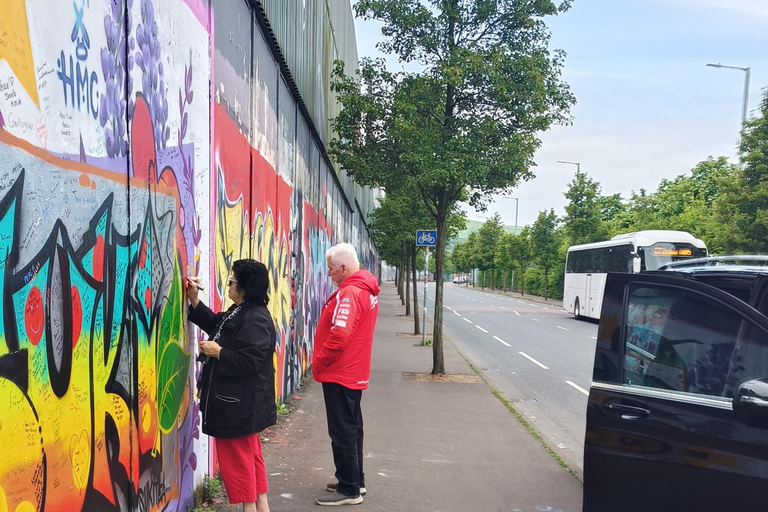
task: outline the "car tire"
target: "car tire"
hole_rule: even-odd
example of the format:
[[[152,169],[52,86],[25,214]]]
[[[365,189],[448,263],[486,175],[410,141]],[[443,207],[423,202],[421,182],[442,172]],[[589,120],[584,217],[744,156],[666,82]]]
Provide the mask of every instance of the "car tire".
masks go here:
[[[574,304],[574,308],[573,312],[574,318],[578,320],[579,319],[581,318],[580,309],[579,299],[577,297]]]

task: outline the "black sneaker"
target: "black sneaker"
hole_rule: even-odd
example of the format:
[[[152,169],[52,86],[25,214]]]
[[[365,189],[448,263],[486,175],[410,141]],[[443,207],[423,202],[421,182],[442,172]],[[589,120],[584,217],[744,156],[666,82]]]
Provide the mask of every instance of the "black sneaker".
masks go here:
[[[331,482],[327,484],[326,490],[330,492],[336,492],[338,489],[338,483],[336,482]],[[367,493],[367,489],[363,486],[362,485],[359,489],[360,494],[362,495],[366,495]]]
[[[323,506],[330,506],[353,505],[362,503],[363,498],[360,494],[353,496],[344,495],[334,491],[333,494],[323,498],[316,498],[316,504]]]

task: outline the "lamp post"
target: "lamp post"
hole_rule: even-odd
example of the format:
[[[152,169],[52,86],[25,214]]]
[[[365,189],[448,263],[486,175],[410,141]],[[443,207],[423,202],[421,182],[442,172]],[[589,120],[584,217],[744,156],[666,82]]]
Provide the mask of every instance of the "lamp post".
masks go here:
[[[556,161],[559,163],[575,165],[577,166],[577,178],[580,174],[580,164],[579,162],[565,161]]]
[[[742,129],[744,128],[747,118],[748,102],[749,86],[751,71],[751,67],[743,67],[718,64],[710,64],[705,65],[709,67],[720,68],[737,69],[745,72],[744,90],[743,94],[742,115]]]

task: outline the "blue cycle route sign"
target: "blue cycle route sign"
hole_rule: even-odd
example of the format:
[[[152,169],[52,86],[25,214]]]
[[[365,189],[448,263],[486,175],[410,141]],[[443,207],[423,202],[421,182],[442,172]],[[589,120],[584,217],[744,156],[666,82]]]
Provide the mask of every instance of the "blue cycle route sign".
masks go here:
[[[436,230],[418,230],[416,233],[416,245],[419,247],[432,247],[436,246],[437,240],[437,234]]]

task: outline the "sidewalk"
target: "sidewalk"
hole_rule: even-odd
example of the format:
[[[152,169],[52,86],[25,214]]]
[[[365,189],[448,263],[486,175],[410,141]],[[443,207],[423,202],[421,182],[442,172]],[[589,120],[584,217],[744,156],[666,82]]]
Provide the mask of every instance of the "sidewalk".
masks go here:
[[[405,316],[393,282],[384,282],[379,300],[380,310],[374,341],[371,385],[363,394],[362,404],[365,424],[365,463],[367,494],[363,503],[349,508],[359,511],[530,512],[545,510],[567,512],[580,511],[582,487],[577,479],[563,468],[496,397],[448,340],[444,347],[446,371],[454,375],[441,381],[431,381],[432,347],[418,347],[421,337],[404,334],[412,331],[413,319]],[[326,422],[321,385],[310,381],[299,391],[300,400],[294,400],[291,415],[279,418],[277,426],[265,432],[264,452],[270,480],[269,500],[272,512],[325,510],[314,503],[315,497],[326,495],[325,484],[333,479],[334,469]],[[240,511],[240,505],[220,507],[220,511]]]

